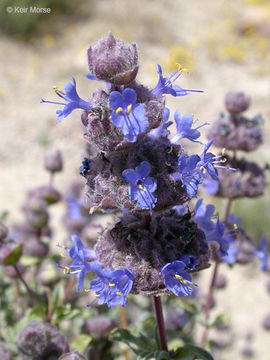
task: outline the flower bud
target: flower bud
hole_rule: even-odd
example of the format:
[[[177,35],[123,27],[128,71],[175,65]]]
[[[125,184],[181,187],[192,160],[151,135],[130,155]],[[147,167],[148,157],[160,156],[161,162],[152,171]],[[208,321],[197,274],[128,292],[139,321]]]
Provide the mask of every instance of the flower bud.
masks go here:
[[[238,169],[238,171],[227,171],[219,170],[219,187],[216,196],[229,198],[250,197],[256,197],[262,195],[264,191],[265,185],[265,176],[263,172],[258,165],[254,162],[249,162],[244,159],[238,160],[234,158],[227,161],[225,164],[233,168]]]
[[[31,359],[37,359],[41,358],[52,359],[57,358],[69,350],[67,339],[57,329],[57,328],[49,324],[36,321],[32,321],[21,330],[17,336],[16,343],[19,351]]]
[[[132,43],[131,45],[125,43],[121,40],[114,37],[110,31],[107,37],[100,40],[93,48],[90,46],[87,52],[89,70],[96,78],[110,82],[116,85],[124,85],[128,84],[134,80],[137,74],[139,68],[137,64],[138,58],[136,44]]]
[[[22,244],[14,241],[10,240],[6,242],[1,244],[0,249],[0,260],[3,265],[11,265],[13,266],[17,264],[22,254]]]
[[[58,360],[86,360],[86,358],[82,355],[75,351],[71,351],[73,352],[66,353],[61,356]]]
[[[47,206],[47,204],[45,200],[41,198],[37,197],[33,197],[29,199],[27,199],[27,203],[23,206],[23,210],[28,211],[30,211],[37,214],[41,214],[45,212],[46,212]]]
[[[0,359],[3,360],[13,360],[14,357],[13,356],[11,351],[8,347],[4,342],[0,342]]]
[[[1,221],[0,223],[0,243],[7,237],[8,233],[8,229]]]
[[[24,243],[23,254],[25,255],[32,256],[40,258],[44,258],[48,253],[49,250],[48,245],[41,241],[38,237],[34,236],[32,236],[28,238],[25,238]]]
[[[44,212],[45,213],[36,213],[28,211],[26,215],[27,223],[28,221],[29,225],[35,228],[40,229],[44,228],[48,223],[48,213]]]
[[[49,205],[56,203],[61,199],[61,195],[60,194],[56,189],[51,186],[41,186],[39,187],[38,187],[29,192],[29,197],[37,197],[42,199]]]
[[[248,109],[250,105],[251,100],[249,96],[242,92],[230,92],[226,95],[225,100],[225,104],[226,108],[230,113],[237,114],[242,112]]]
[[[63,161],[61,152],[57,149],[56,149],[49,152],[45,155],[44,161],[44,165],[47,170],[52,173],[61,171],[63,167]]]
[[[109,333],[113,328],[117,327],[117,323],[113,320],[109,318],[101,316],[97,316],[99,317],[92,318],[84,322],[83,328],[85,332],[89,333],[95,337],[99,339],[103,338],[104,339],[108,337]]]

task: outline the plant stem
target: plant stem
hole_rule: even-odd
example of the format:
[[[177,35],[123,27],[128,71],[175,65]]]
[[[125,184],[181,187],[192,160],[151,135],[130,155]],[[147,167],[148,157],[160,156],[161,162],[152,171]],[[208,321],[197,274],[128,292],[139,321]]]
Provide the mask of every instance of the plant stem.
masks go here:
[[[14,268],[19,279],[23,284],[26,289],[27,292],[30,298],[34,305],[38,305],[39,302],[38,301],[35,294],[27,284],[24,279],[17,265],[14,265]]]
[[[161,350],[163,350],[168,351],[166,335],[166,332],[162,308],[161,298],[158,296],[154,296],[154,304],[157,322],[159,334]]]
[[[126,308],[121,306],[120,309],[120,324],[121,328],[126,329],[127,327],[127,321],[126,312]],[[124,344],[123,347],[123,358],[126,360],[128,360],[128,349],[127,345]]]
[[[204,318],[206,325],[209,319],[209,313],[213,296],[215,285],[215,281],[217,276],[218,266],[218,261],[215,261],[214,267],[210,283],[209,288],[206,299],[206,303],[204,311]],[[204,347],[205,343],[207,339],[207,328],[206,326],[203,332],[200,344],[201,347]]]
[[[208,291],[206,299],[206,303],[204,311],[204,318],[206,325],[209,319],[209,315],[211,304],[211,300],[212,302],[215,286],[215,281],[217,277],[218,270],[218,266],[219,262],[216,260],[215,262],[213,271]],[[228,198],[228,199],[225,211],[224,221],[225,223],[228,221],[228,217],[231,209],[233,199],[232,198]],[[207,339],[207,328],[206,326],[203,332],[200,344],[201,347],[204,347],[205,343]]]
[[[224,222],[226,223],[228,221],[228,217],[231,209],[233,198],[228,198],[228,199],[225,211]]]
[[[52,172],[50,172],[49,181],[49,186],[53,186],[54,184],[54,180],[55,176],[53,175],[56,175]]]

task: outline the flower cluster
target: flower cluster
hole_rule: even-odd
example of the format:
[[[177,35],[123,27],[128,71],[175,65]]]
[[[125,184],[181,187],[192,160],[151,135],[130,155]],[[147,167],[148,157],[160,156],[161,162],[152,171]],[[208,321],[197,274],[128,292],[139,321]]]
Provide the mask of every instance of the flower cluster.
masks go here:
[[[225,98],[225,105],[228,112],[227,114],[222,113],[219,119],[213,124],[208,133],[209,138],[214,137],[214,144],[219,147],[223,147],[233,151],[233,156],[223,156],[228,167],[237,168],[237,172],[230,172],[226,173],[219,171],[217,174],[219,178],[219,182],[214,187],[212,179],[207,178],[205,184],[205,189],[207,193],[229,199],[230,203],[237,198],[250,197],[256,197],[263,194],[265,186],[265,178],[264,171],[257,163],[249,161],[244,158],[240,159],[237,156],[237,150],[248,152],[255,150],[262,142],[262,135],[261,128],[262,118],[259,114],[249,120],[242,113],[250,107],[250,98],[242,92],[229,92]],[[260,260],[260,266],[261,270],[265,271],[267,267],[267,241],[263,237],[258,245],[254,245],[244,230],[240,225],[241,219],[237,218],[233,214],[228,214],[226,221],[227,227],[230,229],[225,237],[226,243],[220,245],[219,252],[224,261],[230,264],[237,262],[243,264],[250,262],[256,257]],[[223,232],[222,227],[219,226],[218,232]],[[225,154],[225,149],[223,149],[221,157]],[[237,230],[237,235],[235,238],[235,230]]]
[[[106,90],[97,89],[87,102],[77,96],[75,80],[65,86],[65,93],[56,88],[56,94],[64,100],[63,108],[57,112],[59,122],[77,107],[83,110],[81,118],[85,133],[83,137],[97,148],[96,155],[84,158],[80,171],[86,182],[86,195],[89,207],[93,211],[97,209],[105,212],[117,210],[122,210],[123,214],[111,227],[106,229],[98,237],[94,253],[89,253],[83,246],[77,237],[73,236],[74,247],[65,249],[73,260],[72,264],[63,270],[76,274],[78,282],[78,290],[82,289],[85,273],[92,272],[98,276],[90,282],[89,289],[94,292],[96,297],[91,303],[106,304],[110,307],[120,304],[125,307],[128,293],[141,293],[150,294],[173,293],[177,296],[189,296],[195,286],[192,282],[190,272],[198,271],[209,266],[210,252],[210,245],[214,240],[219,248],[219,256],[227,256],[229,246],[228,233],[223,223],[217,219],[213,221],[213,206],[209,205],[204,208],[200,199],[194,211],[190,211],[188,204],[192,197],[196,197],[199,186],[207,179],[219,183],[218,169],[237,171],[233,166],[224,165],[225,159],[224,154],[216,156],[209,150],[214,140],[210,140],[198,154],[187,155],[182,146],[182,140],[186,139],[201,145],[199,129],[208,123],[199,124],[192,114],[185,114],[181,116],[178,110],[173,114],[177,132],[171,136],[169,128],[174,122],[169,120],[170,112],[165,106],[166,96],[180,97],[202,91],[185,89],[176,84],[177,78],[189,71],[177,63],[177,69],[170,77],[164,77],[159,64],[157,84],[152,90],[135,81],[138,70],[138,58],[136,44],[129,45],[116,38],[110,33],[107,38],[102,39],[93,47],[88,49],[89,80],[106,81]]]

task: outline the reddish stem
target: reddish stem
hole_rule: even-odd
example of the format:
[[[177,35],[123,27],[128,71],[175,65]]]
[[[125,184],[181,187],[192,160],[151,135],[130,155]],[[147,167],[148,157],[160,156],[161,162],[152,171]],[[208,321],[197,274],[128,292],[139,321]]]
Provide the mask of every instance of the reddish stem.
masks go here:
[[[14,268],[19,279],[23,284],[26,289],[27,292],[31,300],[34,305],[38,305],[39,302],[38,301],[35,294],[27,284],[24,279],[17,265],[14,265]]]
[[[164,320],[162,308],[161,298],[158,296],[154,296],[154,304],[157,322],[159,334],[161,350],[163,350],[168,351],[166,335],[166,332]]]

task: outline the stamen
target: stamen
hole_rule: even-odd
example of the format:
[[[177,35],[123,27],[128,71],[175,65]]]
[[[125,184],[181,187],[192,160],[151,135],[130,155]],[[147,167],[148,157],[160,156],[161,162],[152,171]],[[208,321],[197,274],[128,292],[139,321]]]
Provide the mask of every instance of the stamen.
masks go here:
[[[180,282],[184,284],[188,284],[187,283],[183,278],[183,277],[177,274],[175,274],[175,276],[178,280],[179,279]]]
[[[87,293],[91,291],[90,289],[85,289],[83,290]]]
[[[122,296],[123,295],[119,292],[116,292],[117,297],[118,296]]]
[[[206,170],[204,166],[201,166],[200,169],[205,175],[206,171]]]
[[[61,251],[60,255],[62,258],[66,258],[68,256],[64,255]]]
[[[140,190],[145,191],[147,190],[140,184],[138,186]]]
[[[127,107],[127,115],[129,115],[132,107],[132,104],[129,104]]]
[[[119,112],[123,111],[122,107],[118,107],[115,112],[116,112],[117,116]]]
[[[170,146],[169,150],[166,151],[168,155],[169,154],[173,151],[173,146]]]
[[[110,288],[111,287],[114,287],[116,285],[113,283],[109,283]]]
[[[176,64],[177,68],[179,72],[184,72],[189,73],[189,70],[187,68],[183,68],[181,64],[177,63]]]
[[[219,161],[222,163],[226,163],[227,159],[228,158],[224,158]]]
[[[60,94],[63,92],[58,88],[56,87],[58,86],[53,86],[53,91],[57,94],[61,93]]]
[[[63,270],[63,273],[66,274],[70,273],[70,268],[65,266]]]
[[[233,230],[236,231],[238,230],[238,228],[237,224],[233,224]]]
[[[225,156],[226,154],[226,148],[223,148],[222,151],[222,156]]]

